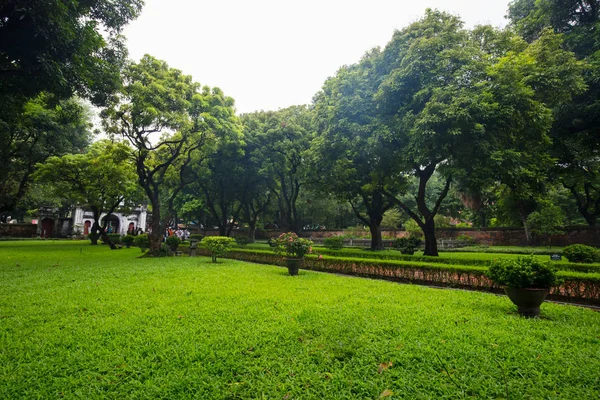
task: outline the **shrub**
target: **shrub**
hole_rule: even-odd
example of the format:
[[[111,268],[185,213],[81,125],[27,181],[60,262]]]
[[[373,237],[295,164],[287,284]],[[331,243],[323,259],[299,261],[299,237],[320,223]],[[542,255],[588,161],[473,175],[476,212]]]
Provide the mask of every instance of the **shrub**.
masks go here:
[[[230,250],[232,245],[235,241],[233,238],[221,236],[209,236],[204,239],[204,243],[210,252],[212,257],[212,262],[215,263],[217,262],[217,257],[222,257]]]
[[[134,242],[135,237],[129,234],[124,236],[121,239],[121,243],[122,243],[128,247],[130,247],[133,242]]]
[[[303,258],[306,254],[310,254],[312,251],[312,246],[313,242],[307,239],[299,238],[295,232],[288,232],[287,233],[283,233],[275,240],[276,246],[274,249],[275,253],[284,255],[289,258]]]
[[[583,263],[592,263],[600,261],[600,251],[594,247],[578,244],[565,247],[562,253],[570,262]]]
[[[246,237],[237,237],[236,239],[235,237],[236,244],[240,246],[245,246],[249,243],[249,239]]]
[[[489,278],[497,284],[513,288],[539,288],[548,289],[560,283],[559,282],[555,270],[550,262],[542,262],[531,256],[525,257],[519,257],[515,259],[508,259],[494,260],[486,274]]]
[[[150,244],[149,235],[147,234],[140,234],[142,235],[135,236],[134,242],[136,246],[140,247],[141,251],[143,252],[147,250],[149,248]]]
[[[345,238],[337,236],[339,237],[329,237],[324,239],[324,246],[329,249],[339,250],[339,249],[343,248],[344,244],[344,239]]]
[[[121,242],[121,235],[119,234],[111,233],[106,235],[108,236],[108,237],[113,244],[120,244]],[[105,239],[101,239],[101,241],[105,244],[107,244],[108,243],[103,240]]]
[[[268,240],[269,247],[273,248],[277,247],[277,237],[273,237]]]
[[[179,239],[179,237],[175,235],[170,235],[172,236],[168,236],[165,240],[166,245],[173,251],[175,251],[180,243],[181,243],[181,239]]]
[[[411,236],[398,238],[394,241],[392,245],[395,249],[400,251],[403,254],[407,254],[412,255],[421,244],[421,240],[419,236],[409,235]]]
[[[197,234],[190,234],[189,236],[189,240],[197,240],[199,242],[203,240],[204,236],[205,235]]]
[[[414,220],[410,219],[404,223],[404,227],[405,231],[409,233],[410,236],[423,237],[423,232],[419,225],[418,225]]]
[[[465,242],[468,244],[474,244],[475,240],[470,236],[465,234],[461,234],[456,237],[457,240]]]

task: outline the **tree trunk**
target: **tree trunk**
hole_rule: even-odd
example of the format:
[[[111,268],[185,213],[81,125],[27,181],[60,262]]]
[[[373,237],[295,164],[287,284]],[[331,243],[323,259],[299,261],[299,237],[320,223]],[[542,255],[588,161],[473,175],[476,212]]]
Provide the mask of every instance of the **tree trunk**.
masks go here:
[[[527,245],[531,246],[532,244],[532,235],[529,227],[527,223],[527,214],[525,211],[524,206],[520,205],[518,209],[520,218],[523,225],[524,231],[526,237]]]
[[[439,256],[438,252],[436,236],[435,231],[435,223],[432,217],[431,219],[425,220],[425,224],[421,226],[421,228],[424,234],[425,242],[425,246],[424,255],[429,256]]]
[[[158,200],[152,202],[152,218],[151,227],[152,231],[149,235],[149,250],[151,253],[158,254],[162,244],[163,234],[163,229],[160,218],[160,205]]]
[[[381,226],[380,222],[375,221],[371,221],[369,225],[371,236],[371,250],[383,250],[384,248],[382,236],[381,231]]]
[[[248,242],[251,243],[255,243],[256,225],[256,221],[249,223],[248,234]]]

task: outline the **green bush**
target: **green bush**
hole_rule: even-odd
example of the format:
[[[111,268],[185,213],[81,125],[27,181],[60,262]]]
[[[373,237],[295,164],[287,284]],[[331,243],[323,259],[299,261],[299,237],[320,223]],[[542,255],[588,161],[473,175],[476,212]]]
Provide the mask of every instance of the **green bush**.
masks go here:
[[[400,251],[403,254],[407,254],[412,255],[421,244],[421,240],[419,236],[409,235],[411,236],[398,238],[394,241],[392,245],[395,249]]]
[[[128,248],[134,242],[135,238],[134,236],[128,234],[128,235],[123,236],[121,239],[121,243],[127,246]]]
[[[204,243],[207,248],[210,252],[212,257],[212,262],[217,263],[217,257],[221,257],[225,255],[229,250],[230,252],[231,247],[235,241],[233,238],[221,236],[209,236],[204,239]]]
[[[600,261],[600,251],[594,247],[578,244],[574,244],[576,245],[571,245],[564,248],[562,255],[567,258],[570,262],[583,263],[592,263]]]
[[[177,251],[176,250],[178,246],[181,242],[181,238],[180,240],[179,237],[175,235],[170,235],[172,236],[168,236],[165,240],[166,245],[173,251]]]
[[[269,238],[268,243],[271,248],[273,248],[277,247],[277,237],[271,237],[273,238]]]
[[[555,270],[550,262],[541,262],[531,255],[527,257],[519,257],[515,259],[507,259],[495,260],[489,268],[486,274],[489,278],[497,284],[513,288],[538,288],[549,289],[559,283]]]
[[[235,237],[236,244],[240,246],[245,246],[249,243],[249,239],[246,237],[237,237],[236,239]]]
[[[329,249],[338,250],[343,248],[344,244],[344,238],[342,237],[336,236],[338,237],[329,237],[324,239],[324,246]]]
[[[197,234],[190,234],[189,236],[189,240],[197,240],[199,242],[203,240],[204,236],[205,235]]]
[[[410,219],[404,223],[404,227],[405,231],[409,233],[410,236],[423,237],[423,232],[419,225],[414,220]]]
[[[472,244],[476,241],[470,236],[465,234],[461,234],[456,237],[457,240],[465,242],[468,244]]]
[[[140,247],[141,251],[143,252],[147,250],[149,248],[150,244],[149,235],[147,234],[140,234],[142,235],[135,236],[134,242],[136,246]]]
[[[119,234],[111,233],[106,235],[108,236],[108,237],[113,244],[117,245],[121,243],[121,235]],[[103,240],[105,239],[101,239],[102,243],[106,244],[108,243]]]

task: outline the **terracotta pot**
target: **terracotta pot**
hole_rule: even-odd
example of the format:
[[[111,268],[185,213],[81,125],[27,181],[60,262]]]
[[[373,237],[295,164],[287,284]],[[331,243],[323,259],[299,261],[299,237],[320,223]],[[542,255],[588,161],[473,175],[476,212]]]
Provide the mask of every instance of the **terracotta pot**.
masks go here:
[[[505,291],[510,300],[518,307],[518,312],[522,315],[528,317],[537,317],[540,313],[540,306],[544,301],[549,292],[548,289],[518,288],[514,288],[506,287]]]
[[[301,265],[303,261],[303,258],[286,258],[286,265],[288,269],[289,274],[292,276],[298,275],[298,272]]]

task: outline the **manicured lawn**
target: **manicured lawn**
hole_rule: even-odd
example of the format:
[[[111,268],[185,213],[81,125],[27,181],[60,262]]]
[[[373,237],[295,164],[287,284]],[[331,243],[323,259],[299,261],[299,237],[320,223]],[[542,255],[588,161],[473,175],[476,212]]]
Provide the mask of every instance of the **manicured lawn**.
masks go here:
[[[215,265],[207,258],[138,259],[139,249],[112,251],[103,246],[91,247],[85,242],[46,242],[0,242],[0,398],[166,398],[287,398],[375,398],[394,392],[389,398],[512,398],[598,399],[600,393],[600,313],[577,307],[544,303],[540,320],[521,319],[507,298],[483,293],[436,289],[302,271],[298,277],[289,277],[283,268],[225,260]]]

